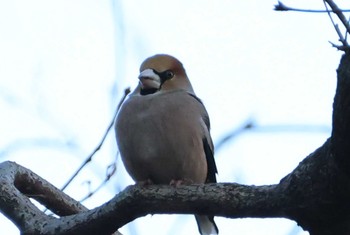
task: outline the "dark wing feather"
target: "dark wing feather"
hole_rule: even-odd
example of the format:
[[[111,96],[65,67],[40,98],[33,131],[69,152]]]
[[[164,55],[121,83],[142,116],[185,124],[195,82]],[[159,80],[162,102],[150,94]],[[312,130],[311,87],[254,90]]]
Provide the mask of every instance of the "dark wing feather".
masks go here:
[[[187,93],[196,100],[202,105],[204,110],[205,110],[206,115],[202,116],[202,118],[206,125],[208,129],[209,132],[210,130],[210,120],[205,108],[203,103],[200,98],[199,98],[195,95],[191,93]]]
[[[212,183],[218,182],[216,180],[216,178],[217,169],[214,157],[213,150],[210,145],[211,141],[206,138],[203,138],[203,148],[206,156],[207,164],[207,177],[206,182],[209,183],[209,182]],[[202,118],[206,125],[208,129],[208,133],[210,130],[210,122],[208,114],[205,111],[205,114]],[[205,110],[205,108],[201,100],[196,96],[194,94],[188,93],[189,95],[195,99],[202,105],[204,110]]]
[[[216,177],[217,169],[214,157],[213,152],[210,147],[207,139],[205,137],[203,140],[203,145],[207,161],[207,166],[208,170],[207,174],[207,178],[206,182],[209,183],[215,183],[217,182]]]

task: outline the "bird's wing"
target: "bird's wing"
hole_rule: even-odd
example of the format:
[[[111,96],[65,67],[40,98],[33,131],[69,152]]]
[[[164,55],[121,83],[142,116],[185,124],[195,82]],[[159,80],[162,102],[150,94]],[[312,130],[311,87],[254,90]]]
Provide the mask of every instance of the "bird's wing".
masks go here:
[[[216,182],[216,177],[217,169],[214,157],[214,148],[212,140],[210,134],[210,121],[209,116],[206,110],[202,101],[195,95],[191,93],[187,93],[192,97],[198,102],[201,107],[203,111],[201,116],[206,128],[205,135],[202,140],[203,142],[203,149],[205,153],[207,162],[207,177],[206,182],[212,182],[212,183]]]

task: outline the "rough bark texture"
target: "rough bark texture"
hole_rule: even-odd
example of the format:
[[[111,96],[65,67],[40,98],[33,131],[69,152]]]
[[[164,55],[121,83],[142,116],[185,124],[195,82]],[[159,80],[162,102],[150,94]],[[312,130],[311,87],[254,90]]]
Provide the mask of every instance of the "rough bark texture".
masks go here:
[[[107,203],[95,209],[88,210],[44,180],[27,169],[12,162],[5,162],[0,165],[0,211],[13,221],[24,234],[109,234],[136,218],[150,214],[174,213],[191,214],[212,214],[229,218],[243,218],[247,217],[268,218],[282,217],[296,221],[302,228],[308,231],[313,235],[343,235],[350,234],[350,106],[350,55],[344,55],[338,70],[338,82],[334,103],[332,135],[325,143],[302,161],[295,170],[282,179],[278,185],[251,186],[228,183],[182,186],[175,187],[163,185],[137,186],[130,186]],[[62,217],[58,218],[46,215],[35,207],[27,197],[34,198]]]

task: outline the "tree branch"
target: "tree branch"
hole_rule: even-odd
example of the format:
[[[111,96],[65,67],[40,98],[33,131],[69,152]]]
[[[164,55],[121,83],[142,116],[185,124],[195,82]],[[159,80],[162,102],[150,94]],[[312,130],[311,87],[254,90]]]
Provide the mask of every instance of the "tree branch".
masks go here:
[[[13,162],[5,162],[0,164],[0,175],[7,177],[2,177],[0,183],[0,210],[10,219],[26,234],[109,234],[132,220],[150,213],[181,213],[190,214],[194,213],[213,214],[234,218],[249,216],[254,217],[277,217],[283,215],[278,204],[271,207],[267,201],[271,200],[275,201],[280,197],[275,185],[269,186],[248,186],[227,183],[219,184],[183,186],[174,187],[165,185],[153,185],[145,187],[135,186],[130,186],[110,201],[100,207],[89,211],[77,202],[31,171]],[[45,214],[32,204],[28,197],[35,199],[62,217],[56,218]]]
[[[0,211],[4,214],[22,231],[31,231],[33,225],[37,226],[42,223],[47,223],[54,220],[54,218],[45,214],[32,204],[28,197],[30,197],[36,200],[50,209],[58,215],[65,215],[74,214],[83,211],[87,211],[87,209],[78,202],[71,198],[37,175],[29,170],[12,162],[5,162],[0,164]]]
[[[250,186],[233,183],[225,183],[182,186],[174,187],[166,185],[130,186],[103,205],[92,210],[88,210],[77,202],[31,171],[12,162],[5,162],[0,165],[0,211],[13,221],[23,234],[109,234],[136,218],[150,214],[178,213],[185,214],[211,214],[231,218],[242,218],[249,217],[268,218],[281,217],[294,220],[312,235],[348,235],[350,230],[350,133],[350,54],[345,54],[342,59],[338,71],[338,78],[337,89],[334,101],[333,122],[333,129],[331,137],[318,149],[307,157],[289,174],[276,185]],[[62,217],[56,218],[45,214],[32,204],[28,197],[35,199]]]
[[[331,0],[324,0],[331,8],[332,10],[338,17],[343,24],[347,31],[347,33],[350,33],[350,26],[346,18],[343,13],[345,11],[341,9],[333,2],[335,1]]]
[[[337,13],[333,10],[323,10],[305,9],[293,8],[285,5],[285,4],[280,1],[278,1],[278,4],[274,5],[274,10],[277,11],[295,11],[299,12],[314,13]],[[338,8],[341,11],[346,12],[350,12],[350,10],[349,9],[345,9],[341,10]]]
[[[137,218],[150,214],[178,213],[183,214],[212,214],[229,218],[243,218],[247,217],[266,218],[272,218],[281,217],[295,220],[305,229],[315,232],[315,224],[323,223],[322,231],[339,226],[344,223],[344,213],[350,212],[350,203],[347,202],[350,195],[350,181],[342,174],[338,174],[338,169],[331,157],[330,150],[331,141],[327,141],[324,145],[309,156],[291,173],[281,180],[279,185],[250,186],[233,183],[224,183],[173,187],[166,185],[130,186],[104,205],[89,211],[83,208],[81,213],[55,218],[45,215],[32,205],[29,200],[21,200],[26,197],[19,193],[4,195],[0,195],[3,198],[17,198],[27,207],[9,215],[10,210],[4,212],[12,220],[35,221],[37,223],[16,223],[19,228],[27,234],[109,234]],[[11,162],[1,163],[1,168],[14,169],[5,172],[12,177],[21,179],[19,172],[27,176],[37,175]],[[41,190],[37,186],[45,181],[39,177],[34,181],[26,181],[26,191],[33,193]],[[27,215],[23,216],[23,212],[16,214],[20,211],[25,211]],[[40,198],[44,204],[48,204],[44,196],[45,201]],[[0,204],[0,209],[5,205]]]
[[[274,5],[274,10],[277,11],[293,11],[311,13],[328,13],[328,14],[335,29],[339,37],[339,41],[343,44],[339,46],[333,43],[331,43],[333,47],[335,47],[339,50],[345,51],[349,51],[349,46],[346,40],[346,36],[345,39],[339,29],[338,25],[334,22],[332,17],[330,13],[332,13],[336,14],[346,29],[346,35],[350,33],[350,26],[348,21],[345,17],[343,13],[344,12],[349,12],[350,10],[341,9],[335,4],[333,0],[323,0],[324,4],[325,4],[326,10],[317,10],[301,9],[289,7],[282,3],[282,2],[278,1],[278,4]],[[331,9],[330,10],[328,9],[327,4],[329,5]]]
[[[345,172],[350,175],[349,168],[350,170],[350,53],[347,53],[342,57],[340,65],[337,72],[338,72],[337,88],[333,106],[333,122],[332,137],[333,151],[338,164],[341,168]]]

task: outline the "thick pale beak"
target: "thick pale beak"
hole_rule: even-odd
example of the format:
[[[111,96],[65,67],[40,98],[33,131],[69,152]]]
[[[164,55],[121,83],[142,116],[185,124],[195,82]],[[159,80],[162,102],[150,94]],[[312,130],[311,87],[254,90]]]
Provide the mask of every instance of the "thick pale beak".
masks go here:
[[[142,88],[143,89],[151,89],[151,88],[155,89],[159,89],[161,85],[161,80],[158,74],[157,74],[151,69],[146,69],[141,72],[138,78],[139,78]]]

